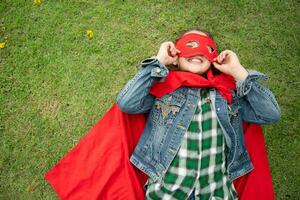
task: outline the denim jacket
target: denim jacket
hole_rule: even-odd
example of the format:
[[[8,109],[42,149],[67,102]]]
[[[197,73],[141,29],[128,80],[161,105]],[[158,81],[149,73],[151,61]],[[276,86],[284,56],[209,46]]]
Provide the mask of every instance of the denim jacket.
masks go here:
[[[139,113],[149,113],[145,127],[137,145],[133,153],[130,158],[131,162],[155,181],[161,180],[180,147],[183,136],[187,130],[194,114],[200,95],[201,88],[196,88],[183,86],[171,93],[158,98],[148,93],[150,88],[156,81],[163,81],[168,74],[168,68],[157,60],[155,56],[142,61],[139,70],[136,74],[124,87],[117,96],[117,104],[122,111],[132,114]],[[270,124],[279,120],[280,116],[280,108],[274,96],[270,90],[257,81],[259,79],[268,79],[265,75],[256,71],[248,70],[248,75],[245,81],[238,80],[236,83],[237,91],[232,91],[233,97],[233,101],[229,106],[225,100],[215,88],[210,89],[210,98],[213,110],[217,115],[217,119],[223,131],[227,147],[226,156],[226,162],[229,179],[233,180],[251,171],[253,167],[244,143],[242,121],[263,124]]]

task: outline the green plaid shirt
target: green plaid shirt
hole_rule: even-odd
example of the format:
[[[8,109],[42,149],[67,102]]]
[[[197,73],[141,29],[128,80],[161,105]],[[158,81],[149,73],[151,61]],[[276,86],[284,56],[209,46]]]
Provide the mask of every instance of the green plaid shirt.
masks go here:
[[[146,184],[146,195],[145,199],[165,200],[169,199],[171,200],[175,199],[182,200],[188,199],[189,196],[192,199],[191,193],[195,199],[207,200],[214,199],[237,199],[237,194],[233,184],[228,178],[226,169],[225,144],[221,128],[217,121],[216,113],[212,111],[210,102],[208,89],[201,89],[201,97],[199,101],[194,115],[188,129],[185,134],[180,148],[161,181],[153,182],[150,177]]]

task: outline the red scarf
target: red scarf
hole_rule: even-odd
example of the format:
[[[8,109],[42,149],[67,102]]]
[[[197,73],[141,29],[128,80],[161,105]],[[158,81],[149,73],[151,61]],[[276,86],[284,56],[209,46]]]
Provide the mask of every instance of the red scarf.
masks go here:
[[[231,90],[236,90],[235,81],[233,77],[223,73],[219,75],[214,76],[210,68],[207,73],[207,79],[202,76],[190,72],[178,71],[172,71],[170,70],[168,75],[163,82],[156,82],[150,90],[151,94],[157,97],[161,97],[166,94],[174,91],[182,86],[216,88],[221,95],[226,99],[230,105],[232,101],[232,95]]]

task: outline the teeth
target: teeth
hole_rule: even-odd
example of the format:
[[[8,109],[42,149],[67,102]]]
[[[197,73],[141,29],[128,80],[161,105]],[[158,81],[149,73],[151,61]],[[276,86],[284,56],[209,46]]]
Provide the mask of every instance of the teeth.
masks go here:
[[[201,62],[201,60],[196,58],[192,58],[194,59],[191,59],[191,61]]]

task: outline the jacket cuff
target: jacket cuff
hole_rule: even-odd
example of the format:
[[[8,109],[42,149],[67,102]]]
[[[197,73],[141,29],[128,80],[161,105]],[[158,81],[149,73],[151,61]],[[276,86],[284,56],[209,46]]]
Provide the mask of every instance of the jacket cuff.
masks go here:
[[[147,67],[151,66],[154,68],[152,69],[151,70],[151,77],[157,77],[162,78],[167,76],[169,72],[168,68],[157,59],[156,56],[152,56],[152,57],[146,59],[141,62],[141,67]]]
[[[269,79],[269,77],[262,73],[254,70],[246,70],[248,71],[248,75],[245,80],[238,80],[236,81],[237,95],[238,97],[242,97],[248,94],[250,91],[252,87],[253,82],[259,79],[265,80]]]

